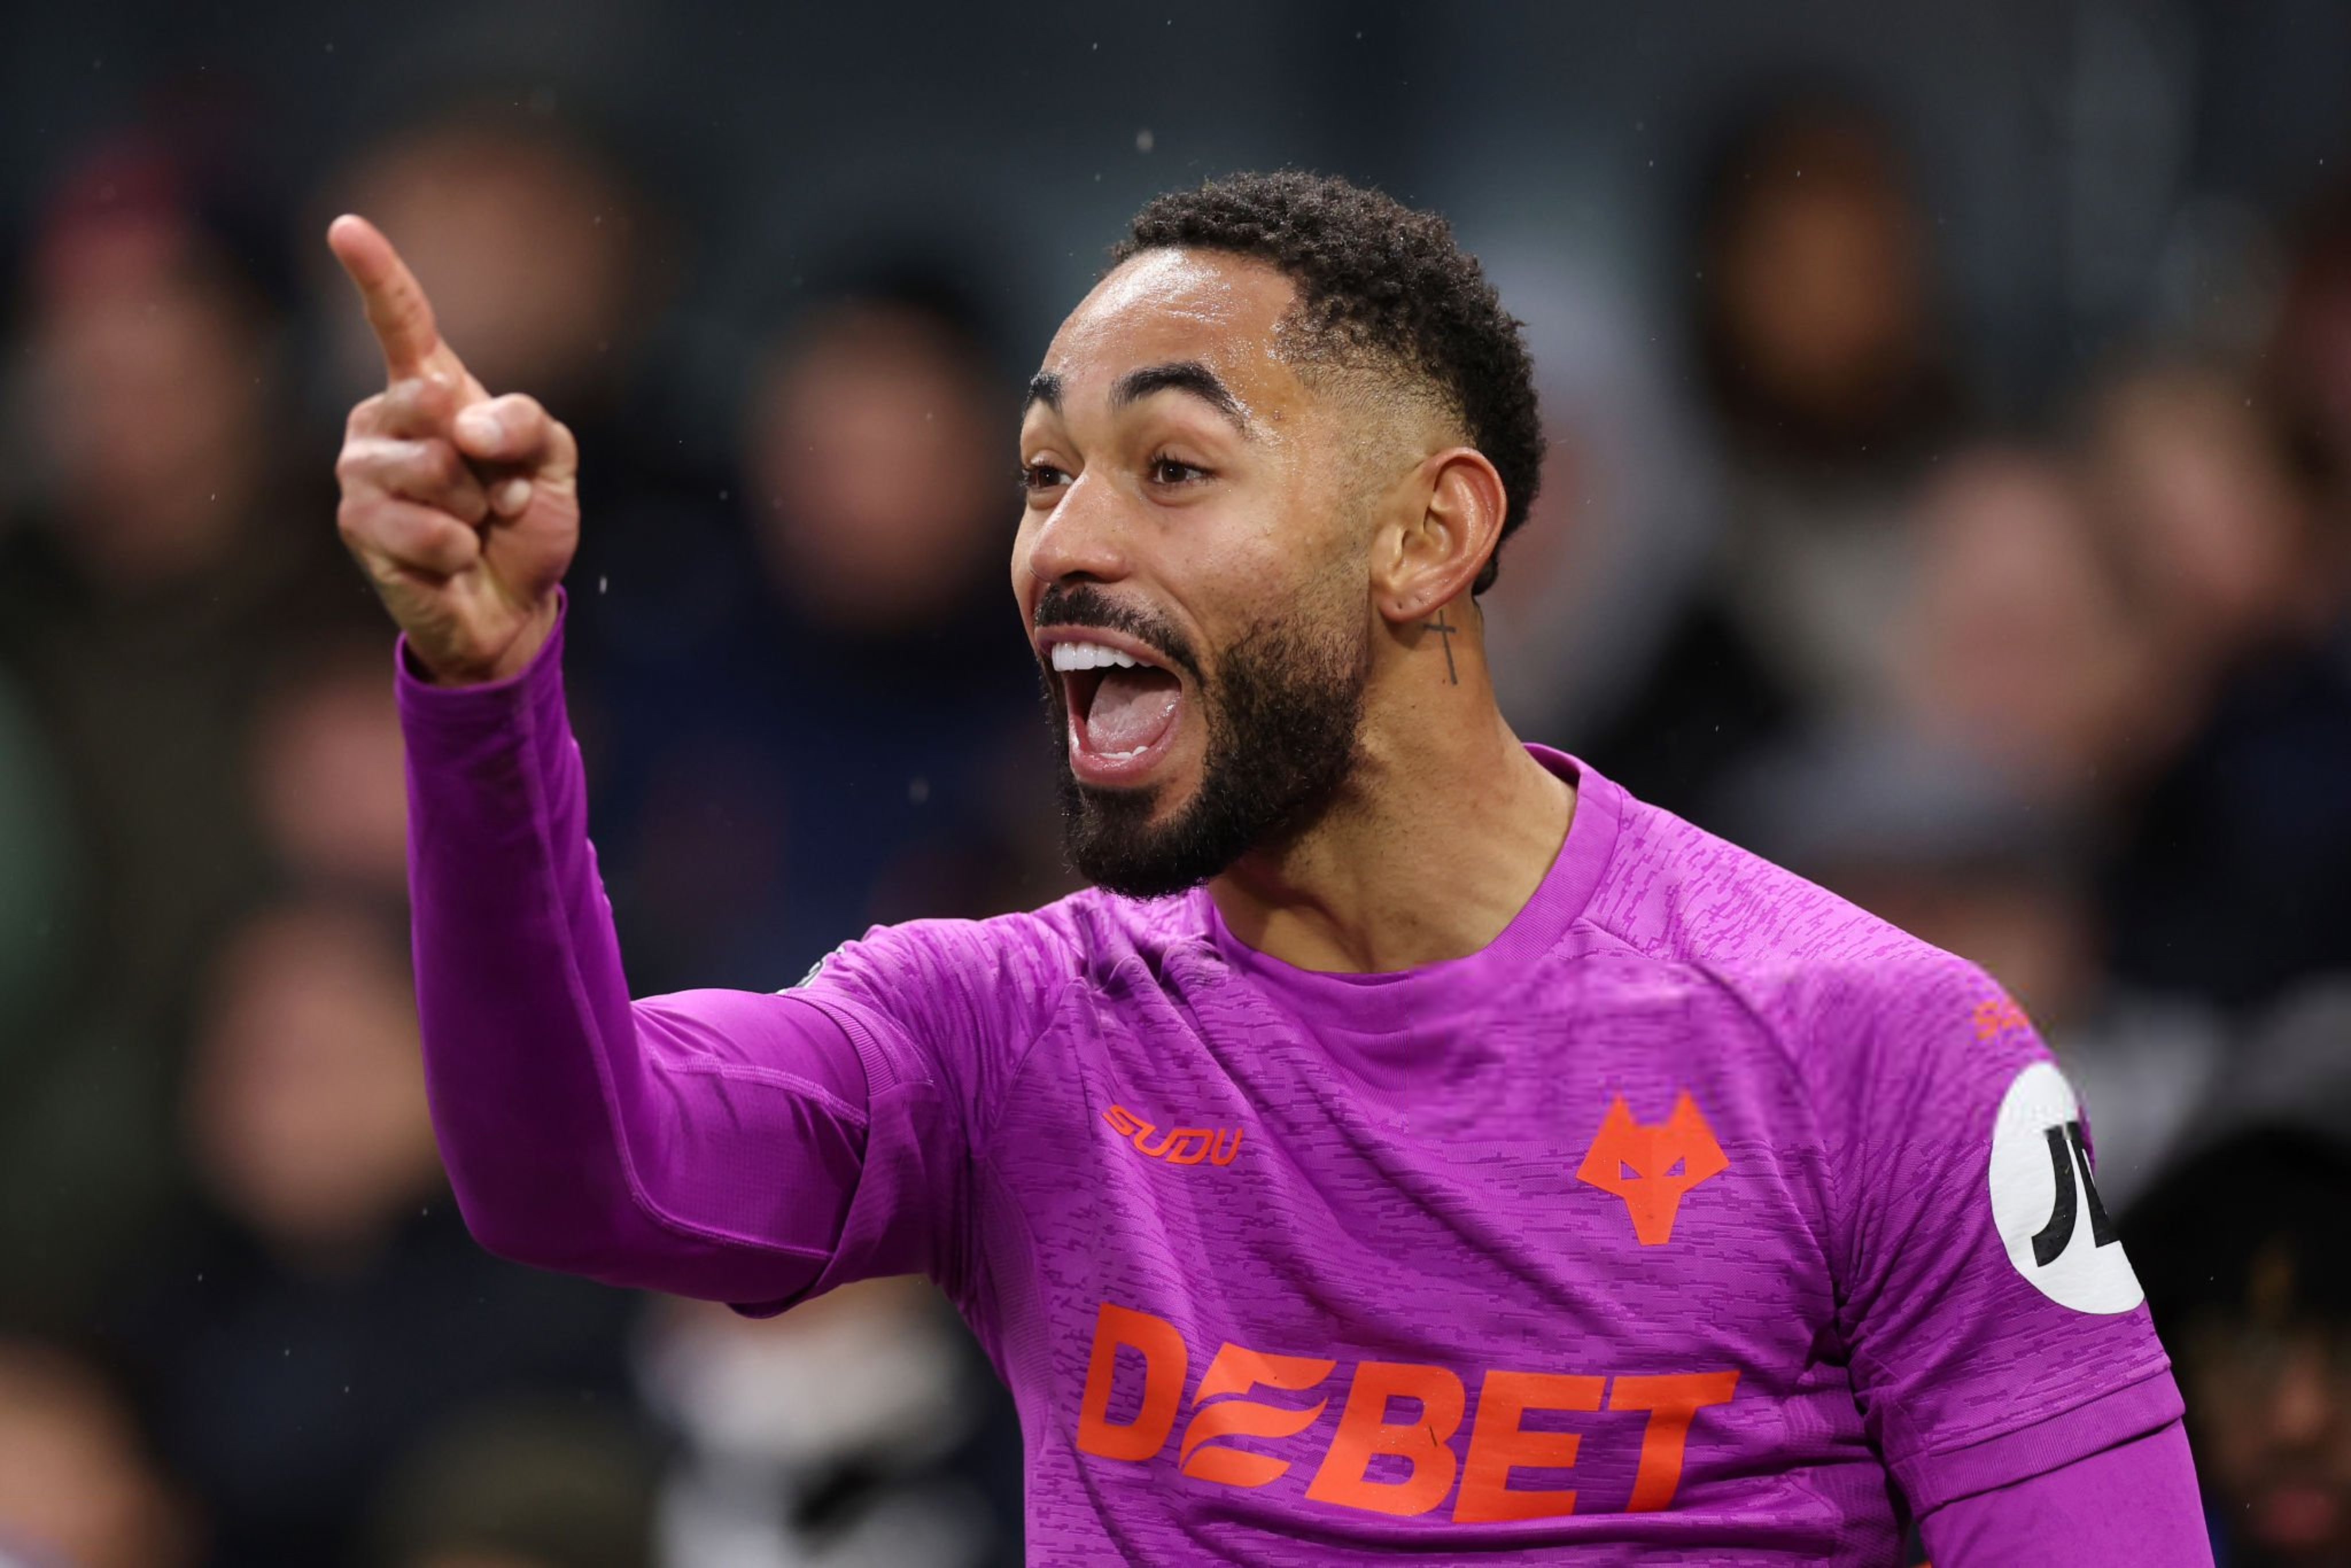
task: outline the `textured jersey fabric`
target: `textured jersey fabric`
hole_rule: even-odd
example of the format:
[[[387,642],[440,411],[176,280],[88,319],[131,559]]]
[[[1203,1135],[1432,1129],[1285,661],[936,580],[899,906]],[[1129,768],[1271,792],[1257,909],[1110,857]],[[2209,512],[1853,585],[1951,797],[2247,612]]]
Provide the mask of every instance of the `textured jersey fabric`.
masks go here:
[[[1300,971],[1238,942],[1204,891],[1144,903],[1091,890],[1029,914],[873,929],[778,995],[703,991],[632,1003],[589,842],[580,762],[562,710],[559,634],[528,671],[499,685],[437,691],[403,672],[419,999],[436,1124],[461,1207],[486,1246],[526,1260],[768,1311],[859,1277],[919,1270],[956,1301],[1018,1400],[1033,1562],[1327,1563],[1377,1560],[1891,1563],[1905,1507],[1933,1521],[1952,1504],[2126,1449],[2181,1415],[2167,1362],[2091,1184],[2078,1111],[2027,1021],[1980,971],[1626,793],[1561,753],[1530,748],[1578,792],[1571,832],[1531,902],[1485,950],[1408,972],[1353,977]],[[2077,1538],[2070,1563],[2203,1561],[2104,1554]]]
[[[2158,1431],[2010,1485],[1953,1500],[1923,1521],[1937,1568],[1972,1568],[1979,1563],[2011,1568],[2079,1568],[2085,1565],[2190,1564],[2210,1568],[2214,1557],[2206,1523],[2199,1514],[2198,1484],[2184,1424],[2176,1421]]]

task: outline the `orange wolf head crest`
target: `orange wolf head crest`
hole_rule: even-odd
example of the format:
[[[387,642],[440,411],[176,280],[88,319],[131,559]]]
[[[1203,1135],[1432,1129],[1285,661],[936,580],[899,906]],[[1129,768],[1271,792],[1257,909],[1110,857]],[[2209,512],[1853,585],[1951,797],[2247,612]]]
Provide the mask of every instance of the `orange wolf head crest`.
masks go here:
[[[1687,1191],[1729,1168],[1729,1160],[1688,1092],[1680,1092],[1667,1118],[1659,1124],[1636,1123],[1621,1093],[1613,1099],[1603,1124],[1577,1173],[1579,1179],[1625,1200],[1640,1246],[1659,1246],[1669,1241],[1680,1202]]]

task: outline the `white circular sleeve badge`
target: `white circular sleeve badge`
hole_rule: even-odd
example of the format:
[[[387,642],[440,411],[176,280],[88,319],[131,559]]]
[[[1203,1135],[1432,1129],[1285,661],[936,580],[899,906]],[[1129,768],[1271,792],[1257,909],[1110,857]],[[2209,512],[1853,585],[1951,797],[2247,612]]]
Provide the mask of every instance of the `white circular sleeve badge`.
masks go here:
[[[840,953],[845,943],[827,953],[813,963],[799,980],[775,994],[781,995],[805,988],[814,982],[824,970],[833,957]]]
[[[2077,1096],[2057,1066],[2043,1061],[2025,1067],[2009,1087],[1996,1113],[1987,1183],[1995,1223],[2012,1265],[2035,1288],[2062,1305],[2087,1313],[2112,1314],[2129,1312],[2142,1301],[2143,1291],[2094,1185]]]

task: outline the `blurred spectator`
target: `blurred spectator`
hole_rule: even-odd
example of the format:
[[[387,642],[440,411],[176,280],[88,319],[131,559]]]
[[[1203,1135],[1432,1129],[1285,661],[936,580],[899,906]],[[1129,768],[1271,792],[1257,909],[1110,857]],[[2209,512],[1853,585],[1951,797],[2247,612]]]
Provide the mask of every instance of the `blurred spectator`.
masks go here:
[[[181,1568],[193,1562],[198,1532],[195,1514],[179,1490],[156,1466],[129,1404],[96,1367],[57,1345],[35,1339],[0,1335],[0,1563],[35,1568]]]
[[[30,281],[22,403],[34,425],[38,474],[17,528],[0,538],[0,646],[24,676],[70,772],[106,894],[99,939],[110,960],[131,955],[141,968],[127,975],[110,963],[109,992],[163,996],[249,868],[235,771],[220,764],[247,678],[267,664],[266,629],[320,530],[273,513],[277,447],[270,432],[277,327],[273,312],[194,224],[157,157],[100,161],[71,187],[52,215]],[[209,822],[209,835],[186,832],[191,819]]]
[[[989,1373],[936,1292],[918,1280],[901,1278],[856,1284],[761,1322],[704,1303],[671,1302],[651,1319],[638,1363],[647,1402],[680,1437],[680,1453],[662,1486],[661,1529],[664,1562],[698,1568],[971,1568],[1019,1562],[1018,1521],[996,1513],[1020,1470],[1020,1437]]]
[[[1913,570],[1913,540],[1902,523],[1910,487],[1959,427],[1961,404],[1945,357],[1928,234],[1888,128],[1867,112],[1833,99],[1802,98],[1779,104],[1729,136],[1705,177],[1695,248],[1697,360],[1725,464],[1725,516],[1714,569],[1617,724],[1593,745],[1597,760],[1646,799],[1701,816],[1759,750],[1823,718],[1884,703],[1894,607]]]
[[[2194,705],[2209,684],[2273,650],[2307,645],[2324,632],[2342,604],[2343,584],[2320,569],[2313,496],[2291,466],[2282,433],[2258,412],[2240,381],[2216,370],[2165,364],[2122,376],[2103,389],[2093,410],[2088,444],[2092,475],[2114,534],[2136,581],[2147,629],[2164,654],[2176,701]]]
[[[1828,98],[1797,98],[1773,106],[1735,128],[1706,172],[1698,229],[1698,344],[1710,398],[1738,454],[1749,464],[1800,476],[1865,473],[1922,455],[1921,447],[1946,428],[1958,404],[1943,347],[1928,232],[1890,126],[1859,106]]]
[[[402,947],[381,920],[355,906],[313,902],[280,905],[236,930],[216,963],[191,1075],[188,1120],[195,1165],[213,1200],[280,1258],[298,1269],[334,1272],[370,1262],[411,1209],[438,1195],[442,1178],[425,1103]]]
[[[659,317],[655,232],[640,195],[614,162],[577,131],[485,103],[410,125],[363,151],[350,167],[328,182],[337,209],[365,212],[396,244],[432,299],[439,329],[491,392],[528,391],[568,422],[598,421],[607,413],[648,325]],[[330,313],[343,383],[358,386],[381,378],[380,351],[357,310]]]
[[[2290,271],[2262,361],[2262,401],[2273,404],[2299,462],[2327,513],[2333,563],[2338,571],[2351,564],[2345,554],[2351,549],[2351,191],[2336,190],[2301,226]]]
[[[298,881],[331,883],[399,900],[405,895],[406,805],[403,753],[388,651],[380,636],[311,649],[269,684],[255,720],[249,764],[250,790],[273,861],[281,873]]]
[[[2178,1369],[2220,1558],[2229,1568],[2329,1568],[2351,1559],[2351,1250],[2343,1246],[2343,1215],[2351,1204],[2351,1156],[2334,1141],[2284,1126],[2248,1128],[2183,1166],[2124,1218],[2125,1239]]]
[[[2313,494],[2296,473],[2279,432],[2258,416],[2242,388],[2211,371],[2173,368],[2132,374],[2104,391],[2091,424],[2090,453],[2106,521],[2131,577],[2157,655],[2164,727],[2179,737],[2156,751],[2150,781],[2130,800],[2106,879],[2119,972],[2148,986],[2186,990],[2234,1009],[2258,1006],[2300,978],[2351,965],[2351,810],[2345,810],[2343,779],[2351,777],[2351,664],[2344,640],[2350,590],[2324,542]]]
[[[68,177],[37,233],[24,287],[22,354],[12,357],[13,394],[33,444],[0,538],[0,667],[23,696],[70,806],[85,915],[47,955],[62,1014],[35,1058],[0,1060],[0,1174],[9,1190],[47,1195],[40,1206],[8,1206],[2,1239],[33,1277],[25,1289],[67,1312],[89,1301],[109,1258],[159,1211],[177,1176],[167,1160],[168,1071],[202,946],[263,874],[237,746],[251,695],[310,625],[371,614],[370,595],[334,544],[327,476],[283,437],[280,312],[226,241],[203,222],[201,197],[159,143],[135,138],[109,147]]]
[[[757,538],[770,584],[802,621],[824,632],[866,643],[928,633],[971,608],[974,584],[1000,576],[1007,549],[1002,529],[988,526],[1010,507],[1004,484],[1007,397],[994,380],[956,301],[911,298],[845,300],[771,348],[758,379],[743,431],[747,478],[758,500]]]
[[[426,1113],[402,928],[357,903],[314,899],[281,903],[234,930],[211,973],[187,1098],[189,1145],[210,1205],[186,1218],[124,1317],[120,1332],[148,1369],[165,1449],[214,1505],[217,1563],[349,1562],[374,1479],[388,1461],[436,1423],[474,1400],[514,1389],[616,1395],[627,1296],[500,1263],[475,1249],[445,1197]]]
[[[96,155],[67,185],[40,237],[28,281],[30,382],[22,399],[42,468],[37,484],[51,545],[96,592],[135,600],[203,576],[239,547],[261,543],[256,509],[270,489],[277,455],[265,434],[281,377],[276,310],[216,236],[205,232],[178,169],[162,148],[131,141]],[[286,553],[262,543],[265,559]]]
[[[394,1468],[377,1500],[366,1568],[652,1568],[653,1463],[642,1437],[611,1416],[559,1406],[508,1402],[470,1411],[431,1435]]]
[[[2126,596],[2113,549],[2105,548],[2080,482],[2061,461],[2025,450],[1981,447],[1954,457],[1927,488],[1915,511],[1918,554],[1915,579],[1898,597],[1893,665],[1902,723],[1958,750],[2029,797],[2075,810],[2097,803],[2135,772],[2167,726],[2171,742],[2192,716],[2181,712],[2178,693],[2160,686],[2152,639]]]
[[[1003,394],[987,380],[977,326],[948,289],[902,283],[886,294],[852,295],[817,310],[768,352],[744,413],[742,465],[751,494],[751,539],[731,596],[709,605],[697,639],[680,647],[612,645],[592,670],[609,701],[612,728],[598,808],[617,848],[616,908],[639,984],[781,985],[869,924],[918,915],[987,914],[1049,896],[1060,875],[1040,866],[1025,825],[1051,809],[1033,660],[1023,645],[1002,572],[1015,498],[1005,476]]]

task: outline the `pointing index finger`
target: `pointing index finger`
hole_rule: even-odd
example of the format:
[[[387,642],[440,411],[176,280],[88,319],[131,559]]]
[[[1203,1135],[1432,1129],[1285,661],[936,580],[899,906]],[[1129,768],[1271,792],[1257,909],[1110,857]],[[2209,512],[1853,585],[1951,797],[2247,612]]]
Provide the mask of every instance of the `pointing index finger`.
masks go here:
[[[387,238],[366,219],[347,214],[329,226],[328,244],[358,288],[368,319],[381,348],[392,381],[439,371],[461,382],[465,372],[452,351],[440,339],[432,308],[423,289]]]

